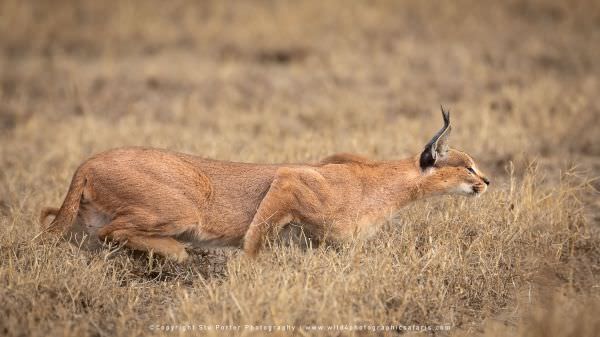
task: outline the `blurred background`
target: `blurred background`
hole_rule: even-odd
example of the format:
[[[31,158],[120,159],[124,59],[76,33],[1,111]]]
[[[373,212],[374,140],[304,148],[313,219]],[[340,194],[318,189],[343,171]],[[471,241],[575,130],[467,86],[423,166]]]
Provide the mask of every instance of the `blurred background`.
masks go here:
[[[4,144],[11,139],[45,146],[52,145],[47,151],[81,150],[83,155],[109,147],[130,144],[163,146],[231,160],[314,160],[333,151],[354,151],[378,157],[395,157],[417,152],[440,125],[439,104],[443,104],[453,111],[454,146],[472,152],[493,169],[522,154],[565,160],[600,155],[598,136],[600,53],[600,7],[597,1],[316,1],[22,1],[4,0],[0,2],[0,126]]]

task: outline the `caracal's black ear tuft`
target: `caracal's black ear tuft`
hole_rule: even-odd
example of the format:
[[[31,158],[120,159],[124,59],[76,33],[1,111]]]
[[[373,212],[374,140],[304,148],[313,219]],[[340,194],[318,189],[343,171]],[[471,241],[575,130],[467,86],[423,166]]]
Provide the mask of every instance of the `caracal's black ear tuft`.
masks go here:
[[[450,120],[450,111],[445,109],[441,105],[442,117],[443,115],[444,126],[436,134],[427,144],[424,149],[420,157],[420,166],[422,170],[424,170],[435,165],[436,162],[441,158],[445,156],[448,150],[448,139],[451,131]]]

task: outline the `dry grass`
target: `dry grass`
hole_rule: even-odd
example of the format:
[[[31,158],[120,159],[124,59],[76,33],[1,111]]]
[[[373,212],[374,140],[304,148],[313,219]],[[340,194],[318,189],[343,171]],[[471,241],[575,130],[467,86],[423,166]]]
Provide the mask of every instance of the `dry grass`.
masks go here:
[[[590,336],[600,330],[600,251],[598,182],[592,179],[600,174],[600,106],[596,97],[600,89],[600,9],[596,1],[508,1],[503,3],[474,1],[432,2],[259,1],[230,4],[210,0],[196,4],[181,1],[167,2],[21,1],[3,0],[0,7],[0,335],[12,336],[194,335],[200,331],[150,331],[150,325],[192,324],[213,326],[206,334],[226,336],[232,332],[215,331],[214,325],[242,325],[240,335],[264,335],[243,325],[296,325],[295,335],[309,335],[305,325],[449,325],[451,330],[429,334],[453,335]],[[436,105],[443,102],[454,111],[453,145],[472,154],[493,179],[492,191],[478,199],[448,198],[420,202],[404,209],[373,241],[341,247],[323,247],[306,251],[276,244],[255,262],[246,262],[238,252],[196,252],[191,263],[177,266],[153,257],[110,248],[94,255],[62,242],[30,243],[40,226],[36,219],[41,206],[60,204],[74,168],[88,156],[103,149],[126,145],[158,146],[228,160],[263,162],[315,160],[333,152],[350,151],[381,158],[400,158],[418,151],[440,124]],[[322,331],[321,335],[376,335],[397,333],[381,331]]]

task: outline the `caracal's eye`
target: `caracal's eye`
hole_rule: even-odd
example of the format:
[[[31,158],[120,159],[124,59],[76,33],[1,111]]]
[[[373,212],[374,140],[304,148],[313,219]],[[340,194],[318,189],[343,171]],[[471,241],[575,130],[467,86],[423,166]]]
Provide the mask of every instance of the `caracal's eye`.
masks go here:
[[[475,170],[471,167],[467,167],[467,169],[470,173],[475,174]]]

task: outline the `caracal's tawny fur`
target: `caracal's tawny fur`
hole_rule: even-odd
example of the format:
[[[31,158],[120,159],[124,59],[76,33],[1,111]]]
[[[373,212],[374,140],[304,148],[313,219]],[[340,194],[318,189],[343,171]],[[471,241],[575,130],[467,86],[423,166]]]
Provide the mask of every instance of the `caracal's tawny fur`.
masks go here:
[[[66,197],[60,209],[47,208],[42,211],[42,224],[49,215],[55,216],[46,231],[65,234],[77,227],[98,242],[107,239],[123,243],[132,249],[155,252],[179,262],[187,258],[186,245],[206,247],[242,246],[247,256],[255,256],[268,230],[279,229],[290,223],[299,224],[308,236],[327,241],[341,241],[367,237],[375,233],[385,219],[411,201],[444,194],[476,195],[485,192],[489,182],[477,168],[468,154],[446,147],[450,131],[449,114],[442,109],[445,125],[426,146],[421,154],[402,160],[378,161],[351,154],[337,154],[314,164],[281,164],[271,165],[218,161],[166,150],[134,147],[109,150],[91,157],[76,170]]]

